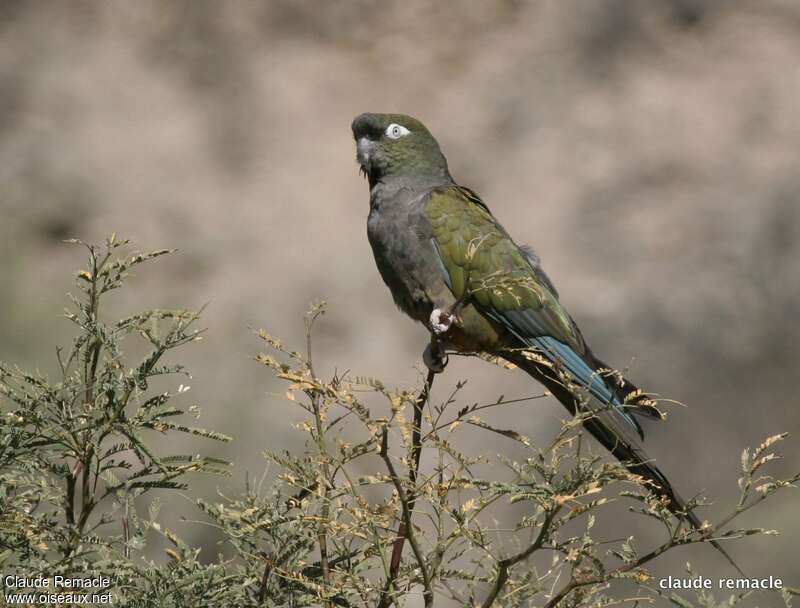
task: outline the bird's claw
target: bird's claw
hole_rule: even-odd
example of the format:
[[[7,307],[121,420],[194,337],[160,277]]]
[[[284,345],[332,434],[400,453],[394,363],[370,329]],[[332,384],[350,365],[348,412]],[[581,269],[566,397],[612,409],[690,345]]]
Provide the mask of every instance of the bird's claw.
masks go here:
[[[434,373],[439,373],[443,372],[448,362],[448,357],[442,354],[438,347],[432,343],[429,343],[426,347],[423,356],[423,361],[428,369]]]
[[[446,333],[450,328],[455,320],[455,315],[437,308],[435,308],[432,312],[429,319],[432,332],[437,335]]]

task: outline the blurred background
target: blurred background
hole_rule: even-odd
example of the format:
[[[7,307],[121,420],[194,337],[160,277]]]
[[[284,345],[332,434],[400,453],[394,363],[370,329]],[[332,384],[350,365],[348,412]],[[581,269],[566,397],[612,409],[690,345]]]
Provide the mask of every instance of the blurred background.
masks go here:
[[[240,491],[245,473],[263,475],[265,449],[298,448],[302,436],[290,426],[299,410],[251,357],[260,347],[250,328],[262,327],[300,348],[303,311],[314,298],[330,302],[316,337],[316,366],[325,374],[345,369],[408,387],[420,381],[418,364],[427,333],[397,312],[376,270],[366,237],[367,185],[358,175],[349,121],[363,111],[409,113],[423,120],[439,140],[456,179],[478,191],[517,241],[533,245],[595,352],[645,388],[690,406],[671,408],[667,423],[647,425],[649,451],[686,497],[702,492],[716,499],[700,516],[719,517],[736,497],[740,450],[782,430],[793,433],[775,470],[785,474],[800,468],[800,409],[798,402],[800,323],[800,4],[792,0],[729,0],[466,2],[215,2],[210,0],[42,3],[1,0],[0,13],[0,359],[53,373],[55,344],[68,344],[73,327],[60,316],[84,252],[60,242],[69,236],[97,242],[113,230],[145,249],[177,246],[179,254],[140,270],[109,315],[146,307],[208,305],[206,339],[176,355],[194,372],[190,396],[204,409],[200,424],[235,436],[234,444],[204,448],[236,463],[230,480],[202,479],[199,494]],[[749,538],[729,549],[748,574],[780,576],[799,586],[800,497],[788,491],[742,519],[741,524],[778,528],[781,537]],[[475,360],[452,360],[434,395],[443,399],[458,379],[468,379],[464,400],[524,397],[542,389],[526,377]],[[553,400],[493,411],[486,420],[545,442],[566,412]],[[711,548],[679,550],[652,565],[655,575],[680,575],[687,560],[705,577],[736,574]],[[214,558],[218,549],[206,528],[174,520],[170,524]],[[515,445],[492,436],[466,434],[490,452],[521,457]],[[609,523],[609,536],[651,532],[631,518]],[[743,605],[777,605],[777,597],[761,594]]]

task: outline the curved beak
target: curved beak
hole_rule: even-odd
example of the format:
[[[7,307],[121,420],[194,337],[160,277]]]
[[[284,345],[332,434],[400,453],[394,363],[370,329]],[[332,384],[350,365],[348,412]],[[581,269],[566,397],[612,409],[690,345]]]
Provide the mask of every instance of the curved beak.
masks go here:
[[[363,136],[356,141],[357,153],[357,160],[361,166],[361,170],[364,174],[368,172],[370,163],[375,149],[376,143],[367,137]]]

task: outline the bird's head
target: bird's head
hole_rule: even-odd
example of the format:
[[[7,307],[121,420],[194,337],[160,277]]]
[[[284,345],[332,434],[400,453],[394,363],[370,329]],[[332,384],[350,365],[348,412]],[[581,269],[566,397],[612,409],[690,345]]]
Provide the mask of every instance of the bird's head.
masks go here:
[[[410,182],[422,182],[451,181],[446,162],[437,142],[425,126],[417,120],[409,116],[401,114],[387,114],[365,113],[358,116],[353,120],[352,127],[357,149],[357,158],[362,172],[369,180],[371,187],[380,181],[396,178]]]

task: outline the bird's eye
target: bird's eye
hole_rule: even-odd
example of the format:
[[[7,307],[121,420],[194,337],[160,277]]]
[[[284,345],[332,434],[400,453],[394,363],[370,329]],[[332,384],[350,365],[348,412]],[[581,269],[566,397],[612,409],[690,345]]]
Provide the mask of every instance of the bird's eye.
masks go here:
[[[410,131],[406,128],[401,125],[395,123],[391,123],[387,128],[385,132],[386,136],[392,139],[397,139],[410,133]]]

